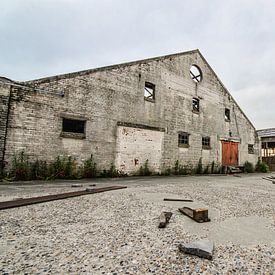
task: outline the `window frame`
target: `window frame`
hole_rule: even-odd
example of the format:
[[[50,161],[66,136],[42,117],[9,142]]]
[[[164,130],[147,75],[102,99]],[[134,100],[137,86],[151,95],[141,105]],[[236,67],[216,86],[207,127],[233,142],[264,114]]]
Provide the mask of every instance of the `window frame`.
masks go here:
[[[202,149],[209,149],[207,150],[211,149],[211,140],[210,136],[202,136]]]
[[[188,148],[190,145],[190,137],[189,139],[190,134],[186,132],[178,132],[178,147],[184,148]],[[181,142],[184,141],[186,142]]]
[[[227,122],[231,121],[231,113],[229,108],[225,108],[224,113],[225,122],[226,120]]]
[[[151,102],[155,102],[155,95],[156,89],[156,85],[151,82],[147,81],[145,81],[143,93],[144,97],[144,100]],[[145,94],[146,92],[151,95],[147,96]],[[151,89],[152,91],[152,92],[150,91]]]
[[[83,118],[79,118],[62,116],[61,119],[61,132],[60,136],[63,137],[68,138],[85,139],[86,137],[86,124],[87,120]],[[67,120],[67,123],[80,122],[83,124],[80,128],[81,128],[81,131],[77,130],[74,131],[72,128],[70,129],[67,128],[69,127],[64,125],[64,124]]]
[[[203,76],[201,68],[197,65],[196,64],[192,64],[189,70],[189,74],[191,79],[197,84],[201,82],[203,80]],[[197,70],[196,72],[192,72],[195,70]]]
[[[192,112],[197,113],[201,112],[200,111],[200,99],[195,97],[193,97],[192,100]],[[197,107],[195,106],[196,104],[196,102],[198,106]]]
[[[254,144],[248,144],[248,154],[255,154],[255,151]]]

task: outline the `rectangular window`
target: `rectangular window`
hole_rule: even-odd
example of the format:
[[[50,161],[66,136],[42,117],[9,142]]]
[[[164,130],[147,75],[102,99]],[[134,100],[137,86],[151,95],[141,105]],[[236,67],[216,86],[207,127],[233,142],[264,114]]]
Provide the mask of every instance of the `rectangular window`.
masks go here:
[[[248,153],[250,154],[254,154],[254,145],[252,144],[248,144]]]
[[[225,119],[226,121],[230,121],[230,109],[226,108],[225,109]]]
[[[210,137],[202,137],[202,148],[205,149],[210,149]]]
[[[81,134],[85,134],[85,126],[86,122],[85,120],[81,120],[73,119],[63,118],[62,125],[62,132],[65,133],[72,133]]]
[[[145,82],[144,93],[144,98],[149,101],[154,101],[155,99],[155,85],[149,82]]]
[[[200,109],[199,99],[195,98],[193,98],[192,103],[192,108],[193,112],[194,112],[198,113]]]
[[[189,134],[185,132],[180,132],[178,135],[178,146],[181,147],[188,147],[189,143]]]

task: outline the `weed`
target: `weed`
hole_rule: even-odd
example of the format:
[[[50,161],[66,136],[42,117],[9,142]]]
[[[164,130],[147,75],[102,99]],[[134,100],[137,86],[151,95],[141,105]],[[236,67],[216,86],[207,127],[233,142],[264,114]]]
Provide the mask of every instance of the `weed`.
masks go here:
[[[97,166],[93,159],[93,155],[91,154],[90,158],[84,161],[83,170],[80,174],[82,174],[82,177],[87,178],[93,178],[97,176]]]
[[[259,158],[255,168],[255,171],[260,172],[266,173],[269,172],[269,168],[267,164],[263,162],[262,162]]]
[[[198,174],[202,174],[203,173],[202,158],[200,158],[197,165],[195,173]]]
[[[149,162],[148,159],[145,161],[144,168],[142,165],[139,170],[139,175],[142,176],[148,176],[152,174],[152,173],[149,168],[148,163]]]
[[[249,173],[253,173],[254,172],[254,168],[253,164],[247,161],[244,163],[244,172]]]

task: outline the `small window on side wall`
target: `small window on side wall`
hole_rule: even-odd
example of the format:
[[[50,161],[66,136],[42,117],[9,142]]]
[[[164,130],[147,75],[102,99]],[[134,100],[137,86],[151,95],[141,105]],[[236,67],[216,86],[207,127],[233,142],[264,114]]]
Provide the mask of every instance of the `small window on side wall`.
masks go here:
[[[200,109],[200,102],[198,98],[193,98],[192,103],[192,111],[196,113],[199,113]]]
[[[205,149],[210,149],[210,137],[202,137],[202,148]]]
[[[154,102],[155,98],[155,86],[154,84],[149,82],[145,82],[144,91],[144,99],[149,101]]]
[[[230,109],[226,108],[225,109],[225,119],[226,121],[230,121]]]
[[[180,132],[178,135],[178,146],[181,147],[189,147],[189,134],[185,132]]]
[[[254,154],[254,145],[252,144],[248,144],[248,153],[250,154]]]
[[[85,131],[86,121],[84,120],[72,119],[66,118],[62,118],[62,132],[61,136],[64,137],[81,138],[85,138]]]

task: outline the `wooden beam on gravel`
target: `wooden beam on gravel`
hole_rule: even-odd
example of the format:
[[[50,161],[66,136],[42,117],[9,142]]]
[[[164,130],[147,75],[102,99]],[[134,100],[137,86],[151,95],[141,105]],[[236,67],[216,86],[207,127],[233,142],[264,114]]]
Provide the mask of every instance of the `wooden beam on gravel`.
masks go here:
[[[166,226],[169,222],[172,215],[172,212],[162,212],[159,218],[159,226],[157,227],[161,228],[165,228]]]
[[[79,196],[92,194],[122,189],[127,188],[127,186],[108,186],[110,187],[96,188],[91,188],[84,190],[72,192],[62,193],[50,195],[41,196],[37,197],[27,198],[20,199],[8,201],[0,202],[0,210],[24,206],[41,203],[57,200],[65,199]]]
[[[193,202],[193,200],[189,199],[178,199],[168,198],[164,198],[164,201],[174,201],[189,202]]]

